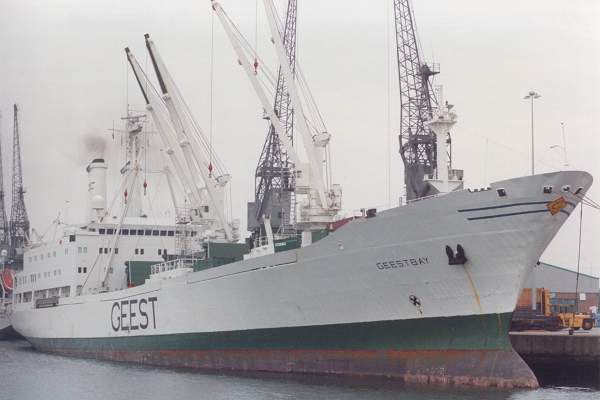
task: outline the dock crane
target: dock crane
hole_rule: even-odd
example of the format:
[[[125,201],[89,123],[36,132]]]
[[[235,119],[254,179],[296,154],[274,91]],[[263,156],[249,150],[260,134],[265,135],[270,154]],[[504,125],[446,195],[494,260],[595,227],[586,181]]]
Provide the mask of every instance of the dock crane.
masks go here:
[[[197,211],[199,219],[195,222],[204,225],[206,234],[211,234],[211,230],[222,231],[224,240],[234,242],[239,239],[237,223],[228,221],[225,211],[225,189],[230,180],[230,175],[226,173],[222,163],[214,153],[182,97],[149,35],[145,35],[146,43],[158,80],[162,95],[159,94],[129,48],[124,49],[145,101],[147,109],[154,120],[162,142],[186,195],[192,205],[192,209]]]
[[[19,110],[17,104],[13,104],[13,111],[14,122],[13,129],[13,166],[11,211],[9,227],[10,243],[10,256],[16,269],[22,269],[24,247],[29,243],[30,224],[25,203],[25,189],[23,183],[23,176],[21,159],[20,136],[18,112]]]
[[[248,214],[248,229],[254,232],[254,236],[261,235],[261,224],[264,225],[263,216],[269,217],[274,229],[284,233],[294,226],[295,210],[294,182],[292,166],[286,151],[272,123],[269,123],[267,136],[263,146],[255,172],[255,198],[254,203],[249,203]],[[294,112],[287,89],[287,81],[279,67],[273,109],[282,122],[286,134],[293,143],[294,131]],[[283,33],[283,39],[292,72],[295,76],[297,4],[297,0],[289,0],[288,2]],[[277,218],[274,213],[281,212],[281,217]]]
[[[394,10],[396,37],[396,49],[400,89],[401,117],[399,141],[400,145],[400,153],[404,166],[404,177],[406,189],[406,197],[408,201],[439,193],[445,193],[462,187],[462,170],[452,170],[451,152],[449,152],[450,140],[450,129],[456,121],[456,115],[451,110],[452,106],[445,103],[442,98],[436,98],[432,80],[439,70],[435,65],[427,65],[421,58],[414,18],[410,0],[394,0]]]
[[[304,200],[300,203],[300,215],[297,221],[297,226],[302,233],[302,246],[310,245],[312,241],[312,231],[324,229],[336,219],[341,207],[342,192],[340,185],[330,184],[324,175],[328,174],[328,147],[331,135],[324,129],[314,129],[314,127],[324,127],[320,120],[314,101],[307,90],[302,91],[300,86],[307,87],[304,79],[296,79],[291,67],[282,33],[283,29],[272,0],[263,0],[272,38],[281,72],[287,83],[286,91],[289,96],[294,113],[295,128],[301,140],[307,161],[302,162],[296,149],[287,135],[282,121],[273,109],[266,89],[259,78],[259,74],[268,73],[268,68],[260,66],[258,56],[239,32],[237,28],[218,2],[212,0],[212,7],[219,19],[229,39],[238,59],[255,91],[264,110],[293,164],[295,183],[295,194],[304,196]],[[296,64],[296,76],[303,77],[299,68]],[[301,98],[301,91],[303,96],[304,103]],[[268,233],[269,228],[265,227]]]

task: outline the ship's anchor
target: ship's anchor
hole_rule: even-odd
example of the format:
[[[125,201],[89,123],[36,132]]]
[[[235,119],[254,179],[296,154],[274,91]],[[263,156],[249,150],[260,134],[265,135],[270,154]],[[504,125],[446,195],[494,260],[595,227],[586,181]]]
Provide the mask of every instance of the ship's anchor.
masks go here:
[[[446,248],[446,253],[448,257],[449,262],[448,260],[449,265],[464,265],[468,260],[465,253],[464,248],[459,244],[458,243],[456,254],[454,251],[451,247],[447,245]]]
[[[410,295],[409,300],[413,305],[413,306],[417,307],[418,310],[421,315],[423,314],[422,307],[420,299],[416,296],[414,295]]]

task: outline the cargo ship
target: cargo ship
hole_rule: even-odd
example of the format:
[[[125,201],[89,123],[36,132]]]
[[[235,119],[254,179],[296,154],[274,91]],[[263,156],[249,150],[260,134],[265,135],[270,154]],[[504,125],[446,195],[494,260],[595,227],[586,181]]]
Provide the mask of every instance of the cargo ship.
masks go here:
[[[222,371],[251,371],[386,377],[408,382],[500,387],[538,387],[535,376],[511,346],[508,334],[512,313],[528,273],[592,184],[592,178],[587,172],[571,171],[548,173],[498,181],[481,190],[462,189],[462,179],[452,179],[446,157],[446,137],[457,116],[443,100],[427,122],[437,140],[437,168],[428,181],[439,193],[383,211],[371,209],[356,217],[341,219],[341,187],[329,183],[324,173],[330,135],[324,130],[314,131],[298,94],[274,14],[269,15],[271,31],[299,132],[293,147],[286,140],[286,131],[259,83],[260,62],[248,54],[218,3],[212,4],[236,50],[237,59],[254,87],[271,124],[294,163],[293,179],[299,207],[295,234],[274,235],[266,214],[262,221],[266,236],[251,243],[239,243],[239,224],[225,213],[224,200],[230,178],[192,116],[148,35],[145,42],[160,86],[156,90],[129,49],[126,54],[160,139],[162,152],[175,173],[164,170],[173,202],[170,220],[150,215],[142,206],[143,191],[151,190],[146,181],[147,140],[140,117],[128,116],[125,165],[121,168],[122,182],[108,203],[106,193],[106,159],[97,157],[88,165],[89,219],[77,225],[60,225],[57,236],[29,244],[24,255],[24,269],[16,275],[11,318],[14,328],[38,350],[58,354],[161,366]],[[182,186],[186,201],[180,206],[172,188]],[[308,162],[302,162],[295,151],[301,143]]]
[[[152,265],[145,283],[128,288],[127,261],[135,258],[135,240],[169,238],[171,227],[151,228],[149,237],[137,235],[148,227],[135,225],[136,236],[125,236],[111,267],[116,284],[105,292],[81,292],[85,274],[81,272],[94,260],[90,253],[104,253],[103,234],[113,225],[93,224],[66,232],[58,241],[27,250],[23,271],[17,274],[12,320],[15,328],[38,350],[60,354],[164,366],[221,370],[295,372],[395,377],[408,382],[445,383],[505,387],[537,387],[536,378],[512,348],[507,333],[520,289],[530,270],[593,181],[586,172],[566,171],[525,177],[495,182],[486,190],[460,190],[354,220],[308,246],[220,265],[207,251],[205,260],[185,262],[181,260]],[[147,254],[158,255],[164,245],[159,241],[143,244]],[[221,247],[221,260],[240,256]],[[135,227],[128,222],[121,232]]]

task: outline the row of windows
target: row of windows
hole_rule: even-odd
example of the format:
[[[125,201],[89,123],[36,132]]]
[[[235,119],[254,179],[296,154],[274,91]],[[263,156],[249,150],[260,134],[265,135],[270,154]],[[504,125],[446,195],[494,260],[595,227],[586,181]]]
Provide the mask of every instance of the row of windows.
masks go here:
[[[38,257],[40,261],[45,259],[44,258],[44,254],[40,254],[39,257],[38,255],[30,256],[29,255],[28,260],[31,264],[31,262],[38,261]],[[77,250],[79,254],[86,254],[88,249],[84,246],[79,246]],[[56,257],[56,251],[51,252],[53,253],[48,252],[46,255],[47,258]],[[64,254],[68,256],[68,248],[64,248]]]
[[[125,228],[120,230],[120,235],[125,236],[129,235],[130,236],[167,236],[172,237],[176,235],[185,234],[185,236],[191,236],[193,237],[197,235],[197,231],[183,231],[163,230],[125,229]],[[116,230],[111,228],[100,228],[97,232],[101,235],[113,235]]]
[[[33,296],[31,291],[22,293],[16,293],[16,303],[26,303],[31,302],[33,297],[36,300],[54,297],[70,297],[70,286],[65,286],[63,287],[59,287],[48,289],[35,291]]]
[[[47,278],[59,276],[61,275],[61,270],[59,269],[57,270],[43,272],[43,276],[41,272],[39,272],[36,274],[30,274],[29,277],[29,281],[32,283],[36,282],[38,279]],[[26,276],[17,276],[15,282],[15,287],[19,285],[26,284],[28,280]]]
[[[29,262],[36,261],[38,260],[38,255],[34,255],[36,256],[29,256],[28,258]],[[56,257],[56,251],[51,252],[53,253],[48,252],[46,256],[47,258]],[[43,253],[39,255],[39,259],[42,260],[44,260],[44,255]]]
[[[109,254],[109,252],[112,252],[112,248],[99,248],[99,254]],[[118,248],[114,248],[114,254],[118,254],[119,253],[119,249]]]
[[[32,292],[30,291],[31,292],[20,293],[16,294],[16,302],[18,303],[22,303],[20,302],[26,303],[31,302],[32,298]]]
[[[77,270],[78,273],[85,273],[83,274],[87,273],[87,267],[78,267]]]
[[[135,254],[138,255],[143,255],[144,253],[144,249],[142,248],[138,249],[137,247],[135,250]],[[158,249],[158,255],[167,255],[167,249]]]

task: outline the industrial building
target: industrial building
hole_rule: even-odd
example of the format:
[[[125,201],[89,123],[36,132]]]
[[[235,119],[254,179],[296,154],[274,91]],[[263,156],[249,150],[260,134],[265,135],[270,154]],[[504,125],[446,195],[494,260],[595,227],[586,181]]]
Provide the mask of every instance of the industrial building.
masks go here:
[[[530,307],[535,310],[540,301],[539,296],[539,289],[543,288],[550,291],[550,299],[553,312],[565,311],[570,312],[574,311],[577,304],[578,312],[589,313],[597,313],[600,300],[600,278],[586,274],[580,273],[578,285],[577,282],[577,273],[574,271],[546,263],[541,262],[536,265],[526,281],[518,301],[517,308],[522,309]],[[576,292],[576,285],[578,288]]]

